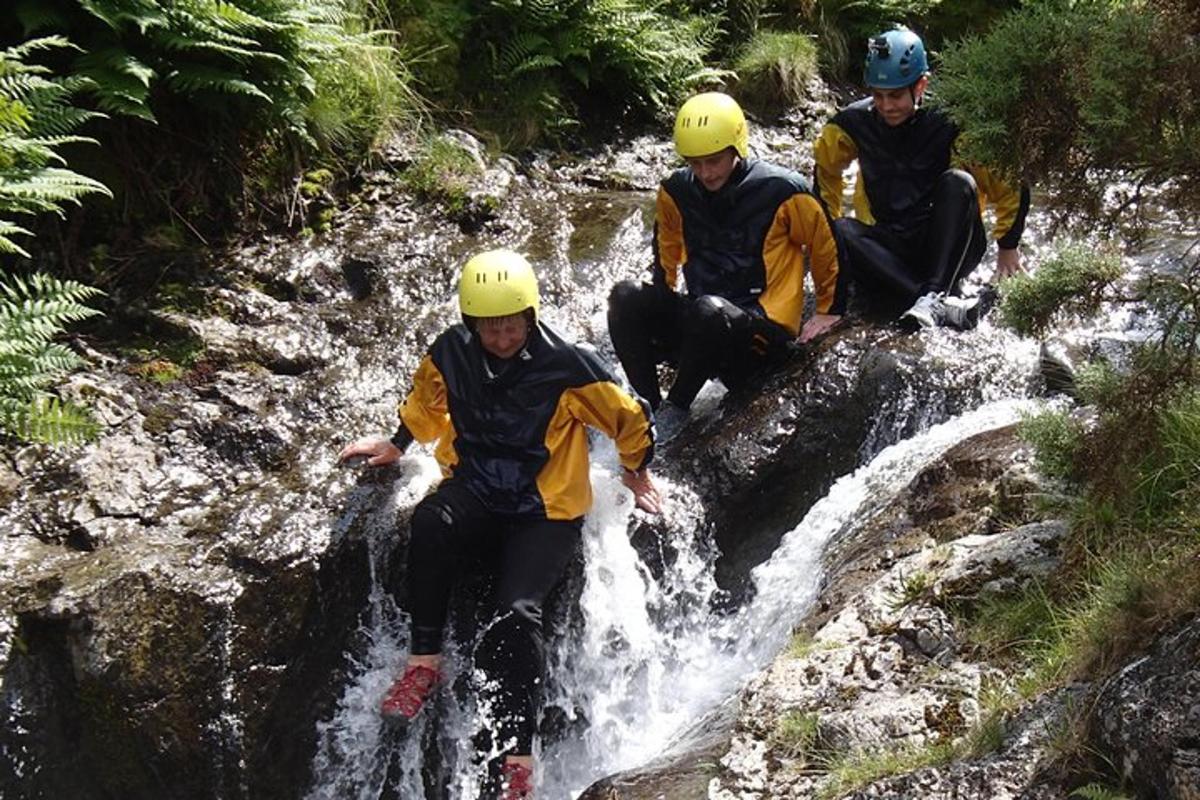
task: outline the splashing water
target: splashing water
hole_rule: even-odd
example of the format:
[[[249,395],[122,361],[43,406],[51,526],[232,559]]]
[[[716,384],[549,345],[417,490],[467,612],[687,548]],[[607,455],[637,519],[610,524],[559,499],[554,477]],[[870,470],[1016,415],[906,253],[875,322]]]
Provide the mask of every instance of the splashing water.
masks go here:
[[[579,610],[582,624],[552,644],[547,702],[569,711],[576,732],[548,744],[536,759],[541,798],[574,798],[598,778],[643,764],[669,748],[693,722],[721,703],[779,651],[820,590],[822,552],[831,539],[871,519],[923,468],[955,444],[972,435],[1012,423],[1033,405],[1028,401],[996,401],[883,450],[868,464],[839,480],[784,539],[772,557],[753,571],[754,601],[733,612],[716,611],[715,548],[705,535],[703,502],[685,487],[660,482],[670,500],[661,547],[667,552],[658,576],[640,560],[629,538],[632,497],[608,466],[610,454],[599,448],[593,470],[595,505],[584,527],[584,581]],[[352,660],[351,675],[334,718],[320,726],[311,799],[400,797],[406,800],[434,800],[441,793],[426,793],[421,768],[423,730],[400,742],[388,736],[377,713],[378,702],[406,653],[405,621],[373,576],[372,606],[363,625],[361,653]],[[495,753],[474,754],[472,736],[488,717],[469,697],[448,699],[436,723],[448,777],[444,796],[458,800],[476,798],[485,759]],[[382,526],[394,518],[395,504],[412,503],[420,496],[419,485],[433,483],[428,463],[410,478],[400,480],[390,507],[374,515]],[[448,653],[450,663],[464,661]]]

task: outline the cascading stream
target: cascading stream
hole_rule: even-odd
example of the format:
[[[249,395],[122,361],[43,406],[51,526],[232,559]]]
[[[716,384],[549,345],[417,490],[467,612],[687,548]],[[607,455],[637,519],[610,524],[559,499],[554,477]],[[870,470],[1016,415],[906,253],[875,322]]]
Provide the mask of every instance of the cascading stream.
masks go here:
[[[873,410],[873,428],[856,447],[858,469],[839,478],[750,578],[757,586],[744,606],[730,610],[715,577],[718,549],[707,533],[704,505],[689,486],[670,485],[664,546],[672,551],[660,570],[648,567],[629,542],[633,500],[612,471],[617,459],[606,439],[593,452],[594,505],[584,529],[584,580],[575,623],[565,635],[550,641],[547,705],[561,711],[564,733],[538,753],[539,798],[558,800],[575,797],[600,777],[646,763],[669,748],[689,727],[732,694],[781,649],[819,590],[821,555],[830,539],[867,521],[923,467],[953,445],[974,434],[1011,423],[1018,417],[1033,367],[1035,344],[1017,345],[986,323],[980,331],[947,342],[936,332],[922,335],[927,355],[921,366],[941,369],[953,364],[956,381],[975,388],[980,408],[945,422],[945,404],[935,398],[914,396],[911,388]],[[414,504],[434,479],[436,469],[429,455],[410,455],[385,508],[372,507],[371,495],[349,497],[346,518],[364,517],[372,536],[373,588],[349,675],[334,717],[319,725],[309,800],[400,798],[404,800],[474,800],[484,769],[472,738],[486,714],[466,691],[442,692],[436,720],[425,720],[401,742],[381,726],[376,705],[406,654],[406,621],[375,579],[392,542],[396,508]],[[640,274],[648,259],[648,222],[625,194],[618,205],[602,196],[543,198],[534,227],[558,230],[521,249],[552,248],[546,263],[568,266],[544,274],[547,318],[571,336],[593,343],[612,361],[604,317],[606,291],[618,280]],[[598,216],[622,220],[605,240],[574,253],[572,232]],[[720,413],[712,383],[694,407],[698,417]],[[464,657],[447,651],[451,683],[463,684]],[[454,315],[442,307],[418,311],[415,318],[450,320]],[[440,763],[422,773],[422,762],[436,740]],[[380,406],[386,401],[377,391],[371,399]],[[430,771],[441,774],[430,789]],[[917,434],[896,444],[906,430]]]
[[[685,487],[671,487],[670,532],[678,555],[657,580],[640,562],[627,537],[633,501],[607,465],[610,453],[599,452],[592,471],[596,503],[584,529],[585,583],[580,602],[584,623],[579,636],[557,641],[549,702],[577,709],[586,721],[581,735],[550,744],[539,758],[543,798],[572,798],[602,776],[637,766],[665,750],[686,726],[722,701],[779,651],[819,590],[822,548],[836,535],[865,523],[906,485],[911,476],[955,444],[972,435],[1012,423],[1029,404],[1021,400],[995,401],[885,449],[868,464],[839,480],[784,539],[772,558],[754,570],[755,600],[732,613],[713,612],[715,552],[709,542],[694,540],[700,525]],[[376,704],[406,652],[400,615],[375,580],[370,612],[362,630],[363,651],[355,655],[355,676],[346,686],[336,717],[321,726],[311,799],[399,797],[430,800],[420,775],[420,731],[399,743],[382,728]],[[469,745],[480,719],[480,711],[451,697],[438,724],[442,743],[457,743],[446,761],[453,764],[449,798],[472,799],[482,771]],[[393,495],[394,503],[414,503],[437,472],[430,457],[411,457]],[[373,559],[384,558],[394,506],[369,512],[377,524]]]

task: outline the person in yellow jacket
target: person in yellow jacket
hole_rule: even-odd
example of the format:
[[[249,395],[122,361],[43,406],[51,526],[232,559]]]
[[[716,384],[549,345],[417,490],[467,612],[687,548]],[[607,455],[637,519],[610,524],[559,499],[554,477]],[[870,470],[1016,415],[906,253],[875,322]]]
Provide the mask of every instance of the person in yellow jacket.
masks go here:
[[[974,327],[978,318],[978,303],[956,296],[961,282],[980,263],[987,245],[980,207],[990,202],[996,210],[993,234],[998,246],[996,279],[1023,271],[1018,247],[1029,206],[1029,188],[1016,188],[981,166],[955,167],[954,147],[960,131],[942,110],[923,105],[929,81],[927,55],[921,38],[907,28],[898,28],[871,38],[863,78],[871,95],[840,110],[821,131],[814,147],[816,188],[834,222],[853,289],[864,291],[870,304],[902,312],[900,323],[911,328],[947,324],[961,328]],[[853,201],[855,218],[843,216],[843,173],[857,159],[859,170]]]
[[[532,747],[544,680],[542,606],[578,548],[583,518],[591,504],[587,428],[596,428],[615,440],[626,485],[633,491],[637,506],[657,514],[661,501],[647,467],[654,452],[652,413],[646,404],[622,390],[592,350],[569,343],[538,318],[539,292],[534,270],[524,257],[507,249],[481,253],[466,262],[458,287],[463,321],[440,334],[416,370],[411,390],[399,408],[400,427],[391,439],[363,439],[341,450],[340,460],[365,456],[372,467],[396,461],[412,441],[437,442],[436,455],[446,477],[433,493],[420,502],[412,514],[407,574],[412,636],[406,667],[382,699],[381,714],[402,727],[416,719],[441,681],[442,637],[452,585],[468,564],[481,560],[496,571],[495,613],[475,651],[476,665],[488,677],[495,720],[494,741],[506,749],[499,795],[504,800],[532,798]]]
[[[708,379],[716,377],[733,389],[781,355],[790,340],[806,341],[830,328],[840,317],[838,252],[826,213],[804,178],[794,172],[749,156],[747,119],[736,101],[724,93],[710,92],[691,97],[679,108],[674,129],[675,150],[687,163],[663,180],[657,194],[653,246],[654,259],[651,282],[627,281],[618,284],[610,294],[608,320],[613,346],[633,389],[655,408],[661,442],[671,439],[685,423],[693,400]],[[816,288],[815,314],[802,325],[806,259]],[[660,389],[656,364],[671,361],[678,371],[664,402]],[[678,291],[682,277],[687,293]]]

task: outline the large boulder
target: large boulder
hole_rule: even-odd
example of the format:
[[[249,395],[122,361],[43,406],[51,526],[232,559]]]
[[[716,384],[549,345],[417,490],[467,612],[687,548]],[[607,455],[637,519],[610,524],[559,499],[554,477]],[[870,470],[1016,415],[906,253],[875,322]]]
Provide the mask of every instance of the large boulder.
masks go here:
[[[1192,619],[1158,641],[1148,654],[1135,660],[1113,675],[1102,687],[1091,714],[1091,744],[1108,765],[1117,770],[1122,781],[1140,787],[1144,796],[1170,800],[1197,800],[1200,796],[1200,622]]]

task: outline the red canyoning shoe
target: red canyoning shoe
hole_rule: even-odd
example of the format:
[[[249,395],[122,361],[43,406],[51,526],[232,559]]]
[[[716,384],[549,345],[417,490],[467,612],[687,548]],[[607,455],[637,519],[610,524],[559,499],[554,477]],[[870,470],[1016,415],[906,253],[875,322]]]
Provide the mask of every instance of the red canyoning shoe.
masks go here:
[[[519,763],[507,762],[501,767],[501,775],[500,792],[496,800],[533,800],[533,778],[532,771],[527,767]]]
[[[406,666],[402,675],[395,680],[387,692],[381,704],[381,715],[392,723],[405,726],[411,723],[419,714],[427,701],[441,680],[441,675],[437,670],[424,666]]]

